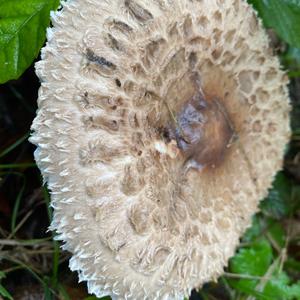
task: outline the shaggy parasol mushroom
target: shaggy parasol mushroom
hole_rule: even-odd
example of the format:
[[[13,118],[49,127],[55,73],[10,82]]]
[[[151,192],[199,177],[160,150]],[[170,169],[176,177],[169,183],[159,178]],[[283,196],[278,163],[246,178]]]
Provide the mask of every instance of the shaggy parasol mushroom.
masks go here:
[[[72,253],[70,268],[79,272],[80,280],[87,280],[89,292],[99,296],[110,294],[115,299],[181,299],[194,288],[221,275],[228,260],[234,253],[240,237],[251,222],[251,216],[257,211],[259,200],[265,196],[275,174],[281,168],[284,149],[289,137],[289,105],[286,76],[280,69],[278,59],[272,55],[268,45],[268,39],[252,8],[243,0],[71,0],[63,4],[62,10],[52,15],[53,28],[48,30],[48,43],[42,51],[42,60],[36,64],[37,73],[42,83],[39,93],[39,110],[32,126],[33,132],[31,142],[38,146],[34,156],[50,189],[54,215],[51,229],[56,230],[58,239],[64,241],[64,248]]]

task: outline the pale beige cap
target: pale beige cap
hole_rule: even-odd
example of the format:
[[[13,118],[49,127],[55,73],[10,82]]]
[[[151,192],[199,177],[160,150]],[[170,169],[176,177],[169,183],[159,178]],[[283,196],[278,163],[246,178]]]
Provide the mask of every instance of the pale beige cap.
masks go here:
[[[191,290],[219,277],[233,254],[245,229],[251,225],[251,217],[258,209],[259,201],[265,197],[276,172],[281,169],[285,147],[289,139],[289,101],[287,89],[287,78],[268,45],[268,39],[254,11],[244,0],[71,0],[65,3],[60,11],[52,15],[53,28],[48,29],[48,42],[42,53],[42,60],[35,65],[41,82],[37,116],[33,122],[31,142],[37,145],[35,159],[51,192],[51,202],[54,212],[51,228],[64,243],[63,248],[71,252],[70,269],[78,271],[80,280],[87,281],[89,291],[99,297],[108,294],[114,299],[182,299],[190,294]]]

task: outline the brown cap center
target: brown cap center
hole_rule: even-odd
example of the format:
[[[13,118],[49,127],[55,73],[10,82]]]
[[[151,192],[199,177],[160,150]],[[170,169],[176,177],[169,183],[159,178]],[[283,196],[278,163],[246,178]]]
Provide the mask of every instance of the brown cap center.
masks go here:
[[[192,98],[187,101],[176,115],[173,115],[173,120],[172,124],[168,129],[169,138],[176,140],[177,146],[186,159],[186,166],[189,168],[194,168],[201,171],[204,167],[215,167],[221,163],[227,150],[235,136],[234,130],[224,106],[217,98],[210,99],[206,99],[201,92],[197,92]]]

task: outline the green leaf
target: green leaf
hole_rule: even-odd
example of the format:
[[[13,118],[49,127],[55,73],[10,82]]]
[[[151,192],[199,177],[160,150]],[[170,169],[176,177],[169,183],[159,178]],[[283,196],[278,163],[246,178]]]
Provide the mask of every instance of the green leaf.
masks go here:
[[[281,55],[281,59],[282,63],[287,70],[290,78],[295,77],[300,77],[300,50],[299,48],[289,47],[287,51],[283,54]]]
[[[264,23],[266,27],[274,28],[278,35],[284,40],[292,46],[300,48],[300,1],[298,0],[248,0],[249,3],[253,4],[254,7],[258,12]]]
[[[274,300],[289,300],[300,299],[300,282],[296,283],[297,284],[290,285],[290,279],[286,273],[285,272],[281,272],[275,276],[270,280],[269,280],[264,289],[263,293],[269,297]]]
[[[6,277],[6,276],[5,272],[1,271],[0,272],[0,281]]]
[[[298,276],[299,273],[300,275],[300,261],[297,260],[291,257],[288,257],[285,263],[285,268],[289,270],[289,271],[296,272],[297,276]]]
[[[7,290],[0,284],[0,295],[10,300],[13,300],[13,298]]]
[[[241,248],[236,255],[232,258],[230,262],[230,266],[231,272],[239,274],[246,274],[256,276],[263,276],[268,269],[273,257],[271,245],[269,243],[265,238],[253,243],[252,247]]]
[[[293,205],[291,197],[292,193],[292,184],[288,178],[281,172],[277,174],[277,175],[273,183],[273,186],[269,193],[268,197],[261,203],[260,207],[262,211],[265,215],[270,216],[276,219],[280,219],[285,216],[288,216],[293,209]]]
[[[264,223],[262,218],[258,215],[254,215],[252,219],[252,225],[245,233],[243,237],[243,242],[248,243],[253,242],[256,238],[260,237],[262,232],[264,228]]]
[[[50,23],[50,11],[56,9],[59,4],[59,0],[0,0],[0,84],[12,79],[17,79],[30,65],[37,56],[38,56],[40,49],[44,43],[46,30]]]
[[[262,238],[251,245],[251,247],[241,248],[238,252],[230,261],[230,272],[243,275],[260,276],[264,276],[268,269],[272,261],[273,256],[272,252],[272,248],[270,244],[267,240]],[[250,293],[250,291],[254,291],[255,288],[258,283],[258,279],[244,279],[243,278],[236,280],[229,280],[230,284],[235,288],[245,292]]]
[[[284,248],[286,243],[286,237],[284,229],[281,223],[275,222],[268,227],[268,232],[270,236],[274,241],[280,249]]]
[[[244,243],[251,243],[256,242],[254,241],[267,237],[273,238],[274,243],[275,241],[279,248],[283,248],[285,246],[286,238],[285,232],[283,226],[275,220],[271,218],[264,217],[260,214],[253,216],[252,226],[246,231],[246,232],[242,239]]]

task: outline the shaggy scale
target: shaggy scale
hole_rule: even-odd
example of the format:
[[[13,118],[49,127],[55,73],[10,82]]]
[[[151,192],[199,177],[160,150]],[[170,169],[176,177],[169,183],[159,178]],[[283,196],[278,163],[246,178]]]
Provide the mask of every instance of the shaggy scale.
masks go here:
[[[31,142],[38,146],[34,156],[50,190],[54,215],[51,228],[57,232],[57,239],[64,242],[64,248],[72,253],[70,269],[78,271],[80,280],[87,281],[89,291],[99,297],[108,294],[114,299],[168,299],[181,300],[190,294],[191,290],[219,277],[239,242],[239,238],[251,223],[251,217],[258,209],[258,202],[265,196],[277,171],[281,168],[284,148],[289,139],[289,105],[286,76],[280,69],[278,59],[272,55],[266,35],[252,8],[242,0],[71,0],[64,2],[60,11],[52,15],[53,27],[48,30],[48,43],[42,51],[42,60],[35,65],[41,83],[38,114],[33,123]]]

